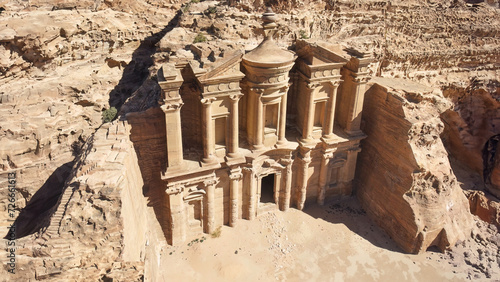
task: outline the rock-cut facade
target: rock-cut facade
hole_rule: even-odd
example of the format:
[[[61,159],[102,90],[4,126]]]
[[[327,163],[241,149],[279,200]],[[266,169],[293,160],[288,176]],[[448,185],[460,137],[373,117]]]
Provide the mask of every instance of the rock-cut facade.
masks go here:
[[[366,83],[369,79],[368,67],[373,58],[355,50],[346,50],[337,45],[305,40],[296,41],[295,52],[280,48],[273,39],[276,28],[274,12],[268,11],[262,17],[265,37],[260,45],[246,54],[241,51],[227,52],[211,64],[200,67],[195,63],[187,61],[163,65],[158,74],[162,95],[160,103],[165,116],[167,156],[161,178],[166,197],[162,207],[161,225],[170,244],[179,244],[201,233],[212,233],[221,225],[236,226],[241,219],[252,220],[261,214],[274,209],[285,211],[291,207],[301,210],[308,204],[324,204],[327,200],[352,194],[357,155],[360,151],[360,142],[365,136],[360,127]]]

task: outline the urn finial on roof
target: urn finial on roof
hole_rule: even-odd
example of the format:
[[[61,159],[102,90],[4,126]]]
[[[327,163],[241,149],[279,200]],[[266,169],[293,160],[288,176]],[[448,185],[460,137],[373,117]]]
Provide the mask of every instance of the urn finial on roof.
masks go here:
[[[253,50],[243,56],[243,60],[246,65],[255,65],[273,67],[287,65],[293,62],[296,58],[295,53],[287,50],[282,50],[276,43],[273,38],[277,31],[278,24],[276,23],[277,19],[276,15],[269,6],[262,16],[262,24],[265,35],[264,40]]]
[[[262,24],[264,30],[265,36],[265,40],[272,40],[275,33],[276,33],[277,29],[276,18],[276,14],[272,11],[271,7],[267,7],[266,12],[263,13],[262,18],[263,23]]]

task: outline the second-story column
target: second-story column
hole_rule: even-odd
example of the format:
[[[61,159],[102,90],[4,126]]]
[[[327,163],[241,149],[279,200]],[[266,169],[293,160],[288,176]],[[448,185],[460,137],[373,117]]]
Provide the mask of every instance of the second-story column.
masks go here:
[[[287,110],[286,112],[287,106],[287,98],[288,94],[287,94],[289,86],[287,86],[282,89],[283,93],[283,95],[281,99],[280,112],[280,116],[278,134],[278,145],[282,145],[287,143],[287,141],[285,137],[286,129],[286,116]]]
[[[255,124],[255,128],[254,137],[255,142],[253,145],[255,149],[259,149],[263,147],[264,124],[263,115],[263,107],[262,96],[263,90],[260,89],[255,91],[255,115],[256,115],[254,120]]]
[[[203,105],[203,124],[202,128],[203,142],[203,151],[204,155],[203,162],[206,163],[212,163],[216,162],[215,151],[215,131],[212,118],[212,104],[215,98],[203,98],[201,101]]]
[[[314,101],[314,90],[318,85],[315,83],[309,83],[311,84],[307,84],[308,94],[307,106],[306,109],[307,109],[302,132],[302,142],[306,142],[311,141],[314,123],[315,106]]]
[[[231,119],[230,124],[231,122],[230,131],[230,138],[228,146],[228,156],[231,157],[237,157],[239,154],[239,131],[238,102],[241,96],[242,95],[232,95],[230,96],[231,102],[231,110],[230,117]]]
[[[181,100],[174,103],[170,103],[162,105],[161,108],[165,114],[166,129],[167,157],[167,167],[170,168],[177,167],[182,163],[183,159],[183,151],[182,140],[181,123],[180,110],[183,104]]]
[[[327,139],[332,138],[333,136],[333,131],[335,120],[335,111],[337,96],[337,92],[340,81],[332,81],[331,83],[330,81],[331,91],[330,96],[328,102],[327,114],[326,119],[326,124],[323,128],[323,137]]]

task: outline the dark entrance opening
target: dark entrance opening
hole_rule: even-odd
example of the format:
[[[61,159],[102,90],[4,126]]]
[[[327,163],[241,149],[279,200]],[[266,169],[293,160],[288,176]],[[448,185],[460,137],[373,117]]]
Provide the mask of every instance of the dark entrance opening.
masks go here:
[[[262,178],[261,187],[261,203],[274,203],[274,187],[275,177],[274,173],[269,175]]]

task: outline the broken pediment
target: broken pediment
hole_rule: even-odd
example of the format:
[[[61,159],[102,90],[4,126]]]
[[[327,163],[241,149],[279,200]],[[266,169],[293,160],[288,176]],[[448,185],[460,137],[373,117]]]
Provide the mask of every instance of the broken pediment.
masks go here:
[[[206,73],[198,78],[201,83],[204,83],[216,79],[238,77],[243,77],[243,73],[240,70],[240,64],[243,54],[242,50],[238,50],[231,53],[217,60],[212,64],[208,68]]]
[[[345,63],[349,60],[350,56],[342,51],[342,47],[337,44],[333,44],[321,41],[305,40],[298,40],[296,44],[297,48],[297,54],[299,58],[311,66],[315,66],[328,64]]]

